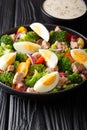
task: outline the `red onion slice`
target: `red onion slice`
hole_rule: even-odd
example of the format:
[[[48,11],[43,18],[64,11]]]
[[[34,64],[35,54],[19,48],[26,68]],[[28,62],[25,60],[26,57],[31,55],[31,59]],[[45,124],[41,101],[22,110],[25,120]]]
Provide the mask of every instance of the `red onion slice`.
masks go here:
[[[35,61],[33,56],[31,54],[27,54],[28,57],[30,58],[31,64],[34,64],[34,60]]]

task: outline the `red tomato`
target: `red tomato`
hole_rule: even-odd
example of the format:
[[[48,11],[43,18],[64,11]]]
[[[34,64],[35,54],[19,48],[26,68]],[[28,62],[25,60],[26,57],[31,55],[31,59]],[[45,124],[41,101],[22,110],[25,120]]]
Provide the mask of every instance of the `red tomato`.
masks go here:
[[[26,91],[27,88],[23,82],[19,83],[15,85],[15,89],[21,91]]]
[[[71,40],[75,42],[76,40],[77,42],[77,36],[73,34],[69,33],[67,33],[66,38],[66,40],[70,42]]]
[[[64,57],[68,57],[71,62],[74,62],[74,60],[71,55],[70,52],[66,52],[64,56]]]
[[[44,58],[41,56],[36,60],[35,64],[41,64],[45,62]]]

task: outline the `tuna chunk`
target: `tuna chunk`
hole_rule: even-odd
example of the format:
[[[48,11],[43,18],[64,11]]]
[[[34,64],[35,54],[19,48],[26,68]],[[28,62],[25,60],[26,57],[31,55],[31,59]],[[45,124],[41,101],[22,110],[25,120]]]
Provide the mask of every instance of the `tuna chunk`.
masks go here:
[[[61,85],[61,87],[65,84],[69,82],[67,81],[69,81],[67,77],[62,76],[62,77],[59,78],[59,81],[57,87],[60,87]]]
[[[9,71],[12,72],[14,71],[14,65],[9,65],[7,69],[8,73]]]
[[[46,68],[46,70],[44,71],[49,72],[58,71],[58,66],[54,67],[56,68]]]
[[[13,82],[13,84],[17,84],[21,82],[23,79],[23,74],[24,73],[20,72],[21,73],[17,72],[14,77]]]
[[[66,42],[60,42],[56,41],[55,44],[57,48],[62,50],[63,51],[67,49],[69,47],[64,43]]]
[[[32,93],[37,92],[33,89],[35,88],[27,88],[26,92],[28,92]]]
[[[45,41],[44,39],[42,42],[41,48],[44,49],[48,49],[50,47],[50,43]]]
[[[75,63],[72,63],[71,67],[73,72],[77,73],[81,73],[82,71],[86,70],[85,66],[84,65],[77,62],[73,62]]]

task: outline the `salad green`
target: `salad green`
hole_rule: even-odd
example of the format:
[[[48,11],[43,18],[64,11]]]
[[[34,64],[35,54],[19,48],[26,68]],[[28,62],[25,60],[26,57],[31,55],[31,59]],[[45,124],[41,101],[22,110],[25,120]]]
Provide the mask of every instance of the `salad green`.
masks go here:
[[[0,38],[0,82],[1,82],[19,91],[24,91],[28,92],[28,88],[31,88],[35,90],[33,91],[37,93],[40,92],[55,92],[74,87],[83,81],[87,78],[85,74],[83,72],[84,70],[87,71],[86,63],[87,61],[87,49],[83,47],[85,46],[85,44],[84,39],[80,37],[80,41],[79,42],[82,41],[82,43],[78,43],[78,40],[79,37],[74,34],[72,34],[60,28],[61,29],[59,31],[55,30],[55,29],[49,32],[49,41],[46,41],[37,34],[36,32],[29,30],[25,27],[19,27],[17,31],[13,34],[7,35],[9,34],[2,35]],[[76,50],[77,48],[79,51],[78,56],[74,54]],[[53,77],[49,74],[55,74],[56,72],[56,79],[52,78]],[[78,59],[79,56],[83,57],[80,63]],[[10,57],[12,53],[13,54],[11,58],[9,59],[6,54],[9,54]],[[41,40],[41,44],[38,44],[37,40]],[[51,63],[53,67],[49,67]],[[24,87],[24,89],[21,89],[21,86]],[[15,35],[12,38],[11,35]],[[18,85],[21,83],[23,85]],[[51,76],[50,80],[48,77],[50,77]],[[27,53],[28,51],[29,49],[29,53]],[[40,84],[40,88],[38,87]],[[24,52],[21,51],[24,50]],[[21,47],[20,45],[21,42]],[[29,47],[28,45],[29,42]],[[15,49],[18,48],[17,50]],[[46,89],[49,88],[51,89]]]

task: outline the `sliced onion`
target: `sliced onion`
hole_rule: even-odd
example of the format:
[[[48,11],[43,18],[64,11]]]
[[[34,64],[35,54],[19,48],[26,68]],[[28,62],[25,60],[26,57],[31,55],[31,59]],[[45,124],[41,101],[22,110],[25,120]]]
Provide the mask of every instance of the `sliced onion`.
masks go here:
[[[60,72],[59,75],[60,77],[64,76],[65,78],[66,74],[67,73],[61,72]]]
[[[34,60],[35,61],[33,56],[31,54],[27,54],[28,57],[30,58],[31,64],[34,64]]]
[[[16,42],[16,40],[20,37],[20,33],[18,33],[15,35],[14,42]]]

